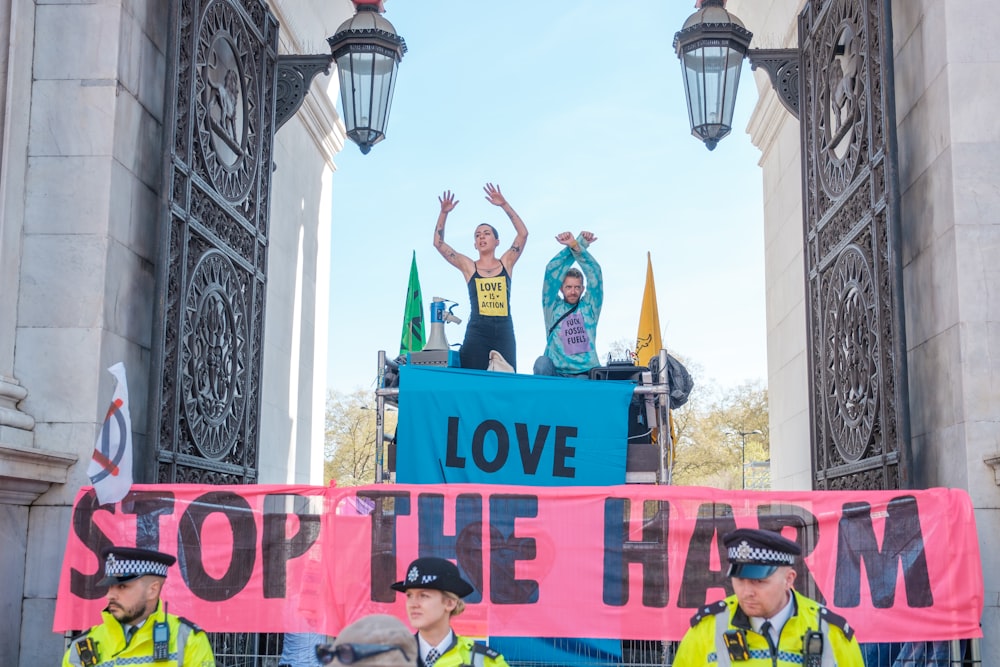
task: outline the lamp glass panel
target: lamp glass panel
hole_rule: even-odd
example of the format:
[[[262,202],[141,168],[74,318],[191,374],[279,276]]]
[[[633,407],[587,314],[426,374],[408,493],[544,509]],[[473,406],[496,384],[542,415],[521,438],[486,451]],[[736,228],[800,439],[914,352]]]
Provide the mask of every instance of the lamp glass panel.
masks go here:
[[[396,70],[396,59],[392,53],[379,49],[365,48],[363,44],[360,49],[353,49],[343,53],[336,58],[341,80],[341,94],[345,125],[348,136],[362,147],[363,151],[384,138],[384,129],[387,121],[393,95]]]
[[[702,71],[701,70],[702,59],[698,50],[693,50],[684,53],[682,63],[683,77],[688,103],[690,126],[694,127],[702,122],[705,115]]]
[[[728,52],[727,69],[728,71],[724,78],[724,87],[723,96],[724,106],[723,121],[725,125],[731,126],[739,80],[742,68],[743,58],[743,54],[739,51],[729,48]]]
[[[355,72],[358,73],[358,96],[357,100],[358,108],[358,128],[371,128],[375,121],[373,117],[377,112],[377,107],[373,104],[375,87],[377,79],[375,75],[376,64],[375,53],[355,53],[353,56]]]
[[[704,100],[705,114],[702,119],[702,123],[715,124],[723,122],[727,72],[726,66],[728,51],[726,47],[713,46],[701,49],[702,53],[705,102]]]
[[[348,51],[337,57],[336,62],[339,76],[343,118],[345,125],[349,130],[357,126],[358,106],[356,101],[358,97],[357,89],[361,78],[354,73],[352,53]]]
[[[373,86],[373,91],[377,104],[378,130],[384,131],[388,118],[394,91],[394,87],[396,76],[396,62],[393,57],[384,55],[376,55],[375,69],[379,72]]]

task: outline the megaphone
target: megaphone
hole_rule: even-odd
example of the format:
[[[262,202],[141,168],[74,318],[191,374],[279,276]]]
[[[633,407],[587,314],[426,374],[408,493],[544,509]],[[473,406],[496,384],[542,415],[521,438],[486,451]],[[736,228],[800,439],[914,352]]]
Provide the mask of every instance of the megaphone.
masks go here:
[[[424,351],[435,350],[446,350],[450,349],[444,330],[444,323],[449,322],[458,324],[462,321],[451,312],[458,304],[439,297],[432,297],[432,302],[430,306],[430,318],[431,326],[429,338],[423,349]],[[451,307],[445,310],[446,303],[452,303]]]

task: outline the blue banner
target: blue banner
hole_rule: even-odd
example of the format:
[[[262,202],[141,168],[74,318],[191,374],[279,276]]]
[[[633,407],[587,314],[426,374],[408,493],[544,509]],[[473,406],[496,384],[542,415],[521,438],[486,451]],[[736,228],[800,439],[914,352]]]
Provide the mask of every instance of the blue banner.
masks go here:
[[[566,378],[406,365],[400,367],[396,478],[398,483],[480,483],[543,486],[598,486],[625,483],[628,408],[635,384],[624,381],[590,381]]]

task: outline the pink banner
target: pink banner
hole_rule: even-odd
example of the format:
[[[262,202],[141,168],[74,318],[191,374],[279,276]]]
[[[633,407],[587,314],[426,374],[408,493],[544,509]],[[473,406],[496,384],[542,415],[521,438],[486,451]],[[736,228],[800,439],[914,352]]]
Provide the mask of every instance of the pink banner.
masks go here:
[[[476,485],[379,485],[365,487],[139,485],[118,505],[98,506],[92,489],[83,490],[76,501],[60,582],[54,631],[81,629],[96,623],[104,604],[98,553],[109,544],[155,548],[179,555],[163,590],[171,609],[213,631],[317,631],[333,635],[350,622],[368,613],[390,613],[406,620],[402,597],[389,589],[415,557],[432,555],[454,559],[476,589],[455,625],[462,634],[674,640],[682,637],[696,608],[731,593],[720,536],[740,526],[778,530],[804,547],[795,587],[850,619],[862,642],[939,640],[979,636],[984,590],[972,504],[965,491],[945,489],[887,492],[732,492],[696,487],[641,486],[549,488]]]

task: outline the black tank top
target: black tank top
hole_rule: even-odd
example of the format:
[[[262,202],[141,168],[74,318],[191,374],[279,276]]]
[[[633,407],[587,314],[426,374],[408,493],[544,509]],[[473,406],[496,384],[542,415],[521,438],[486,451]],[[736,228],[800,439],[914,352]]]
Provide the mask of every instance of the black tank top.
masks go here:
[[[478,267],[474,264],[476,271],[470,278],[467,285],[471,312],[470,323],[482,318],[505,318],[510,320],[511,316],[510,306],[511,278],[505,266],[501,265],[501,272],[494,277],[486,277],[479,274]]]

